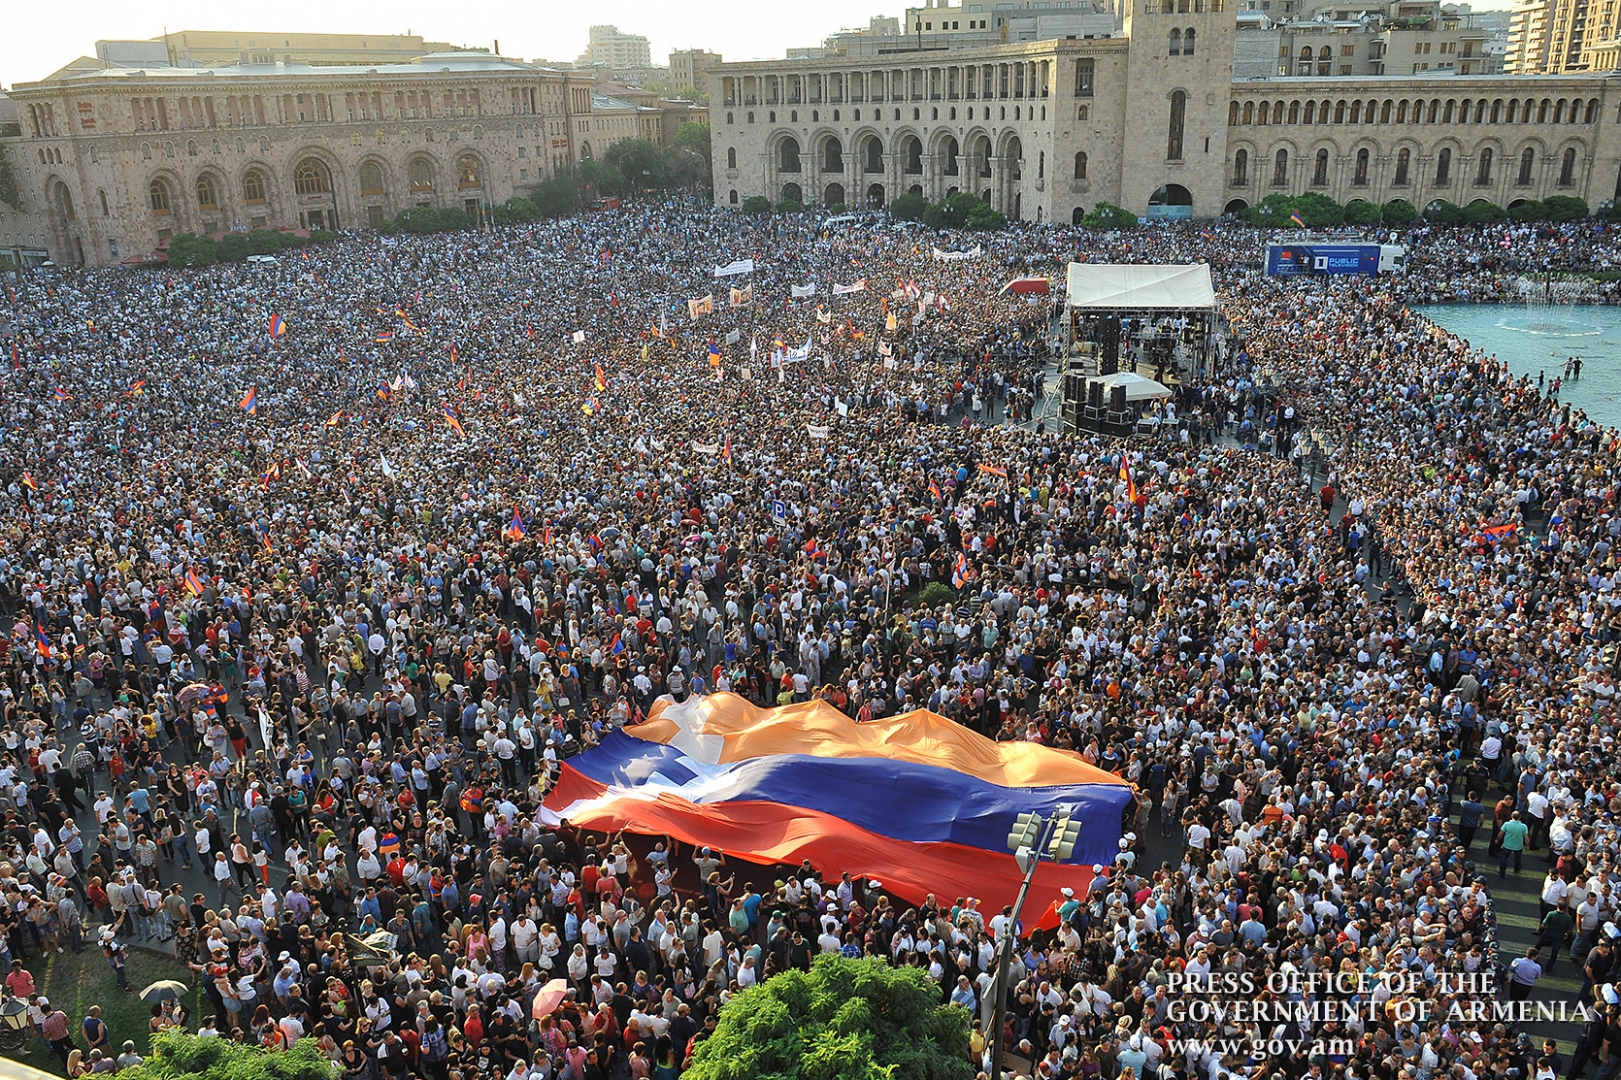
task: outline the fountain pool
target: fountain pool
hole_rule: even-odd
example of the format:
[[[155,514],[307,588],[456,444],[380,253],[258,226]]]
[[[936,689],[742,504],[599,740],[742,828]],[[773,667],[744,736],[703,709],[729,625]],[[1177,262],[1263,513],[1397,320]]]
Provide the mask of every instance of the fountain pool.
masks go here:
[[[1546,375],[1547,383],[1562,375],[1568,356],[1580,356],[1584,364],[1580,380],[1566,381],[1558,398],[1584,410],[1590,418],[1607,426],[1621,428],[1621,308],[1578,305],[1426,305],[1415,308],[1445,329],[1506,362],[1515,374]]]

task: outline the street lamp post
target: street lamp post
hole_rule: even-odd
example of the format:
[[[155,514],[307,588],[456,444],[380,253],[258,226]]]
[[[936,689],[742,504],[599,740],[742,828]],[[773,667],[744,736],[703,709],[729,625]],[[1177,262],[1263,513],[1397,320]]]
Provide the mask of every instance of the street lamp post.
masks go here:
[[[1079,835],[1081,822],[1073,817],[1072,807],[1061,807],[1048,819],[1036,813],[1019,814],[1007,839],[1007,846],[1013,851],[1024,876],[1008,923],[1004,925],[998,948],[998,962],[994,990],[996,996],[990,1045],[992,1052],[988,1080],[1001,1080],[1003,1036],[1008,988],[1007,975],[1011,963],[1013,943],[1017,938],[1020,919],[1041,856],[1044,852],[1057,863],[1070,858]]]

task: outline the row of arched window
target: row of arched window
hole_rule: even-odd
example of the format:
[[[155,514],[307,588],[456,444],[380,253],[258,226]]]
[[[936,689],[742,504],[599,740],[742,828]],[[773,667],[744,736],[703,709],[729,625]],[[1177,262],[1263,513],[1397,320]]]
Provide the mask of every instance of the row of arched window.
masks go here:
[[[299,196],[326,195],[333,191],[331,174],[324,162],[315,158],[306,158],[296,166],[293,177],[294,193]],[[431,194],[435,189],[435,170],[432,161],[418,156],[408,163],[407,178],[411,195],[418,196]],[[269,179],[261,168],[251,168],[241,177],[241,200],[249,207],[262,206],[268,201]],[[148,198],[153,215],[172,216],[176,205],[170,181],[162,176],[149,181]],[[195,181],[194,192],[198,209],[205,212],[218,210],[221,204],[219,178],[206,172]],[[386,194],[382,165],[374,161],[366,161],[359,168],[359,186],[362,197],[372,197]],[[483,187],[483,166],[477,157],[466,155],[457,162],[456,185],[461,189],[474,189]]]
[[[1196,28],[1190,27],[1185,30],[1174,28],[1169,32],[1169,41],[1168,56],[1173,57],[1183,56],[1188,57],[1194,56],[1196,40]]]
[[[1535,182],[1536,149],[1526,146],[1519,155],[1515,186],[1532,186]],[[1251,181],[1249,151],[1242,147],[1234,152],[1231,182],[1232,187],[1248,187]],[[1493,182],[1494,150],[1487,146],[1476,154],[1475,186],[1490,186]],[[1576,148],[1567,148],[1561,157],[1557,185],[1562,188],[1574,187],[1576,181],[1577,153]],[[1363,147],[1354,156],[1351,183],[1353,187],[1367,186],[1370,181],[1371,152]],[[1281,188],[1289,186],[1289,152],[1280,148],[1274,152],[1270,186]],[[1404,147],[1396,155],[1392,187],[1404,187],[1410,185],[1411,150]],[[1316,151],[1311,184],[1316,187],[1328,186],[1330,153],[1325,147]],[[1452,154],[1450,148],[1441,148],[1436,155],[1435,185],[1450,184]],[[1085,179],[1085,154],[1076,154],[1076,179]]]
[[[1599,99],[1436,99],[1421,100],[1359,100],[1316,101],[1230,102],[1229,125],[1336,124],[1438,124],[1508,124],[1519,123],[1556,124],[1597,123],[1601,107]]]

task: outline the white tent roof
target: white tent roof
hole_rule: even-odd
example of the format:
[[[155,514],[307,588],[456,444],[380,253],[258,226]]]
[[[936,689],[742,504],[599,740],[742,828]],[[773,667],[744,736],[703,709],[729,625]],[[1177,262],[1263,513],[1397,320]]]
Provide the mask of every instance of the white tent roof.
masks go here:
[[[1102,264],[1071,262],[1068,268],[1066,305],[1070,307],[1105,309],[1208,309],[1214,307],[1215,298],[1209,266],[1205,264],[1177,265]]]
[[[1126,390],[1126,398],[1128,402],[1134,402],[1172,397],[1173,391],[1155,380],[1130,372],[1120,372],[1096,380],[1103,384],[1103,392],[1106,398],[1115,385],[1123,385]]]

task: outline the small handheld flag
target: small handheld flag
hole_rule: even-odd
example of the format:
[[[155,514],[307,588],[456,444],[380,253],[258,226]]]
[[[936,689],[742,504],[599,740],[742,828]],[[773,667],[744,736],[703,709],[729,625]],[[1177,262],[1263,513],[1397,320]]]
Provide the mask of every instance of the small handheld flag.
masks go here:
[[[239,407],[247,412],[251,415],[256,414],[256,407],[257,403],[256,392],[256,387],[250,387],[239,403]]]
[[[278,314],[272,314],[269,323],[269,335],[273,340],[285,336],[287,328],[284,319]]]
[[[66,390],[59,386],[54,389],[54,398],[59,401],[67,401],[72,400],[72,396],[65,391]]]
[[[393,331],[382,331],[376,335],[375,340],[380,343],[386,343],[392,341],[393,337]]]
[[[943,501],[942,494],[937,482],[931,481],[929,485],[929,490],[932,496],[938,501]]]
[[[444,408],[443,414],[449,426],[459,435],[465,438],[466,434],[462,424],[449,408]]]
[[[514,541],[521,539],[526,535],[526,530],[521,516],[515,506],[511,521],[503,531],[503,535]]]
[[[40,656],[47,660],[51,659],[52,651],[50,641],[42,625],[36,624],[36,649]]]
[[[201,597],[205,590],[206,586],[194,569],[188,569],[185,579],[185,583],[188,590],[192,593],[194,597]]]
[[[324,426],[329,427],[335,427],[341,422],[343,415],[343,410],[340,409],[331,416]]]
[[[601,392],[606,390],[605,374],[599,363],[594,368],[595,381],[596,389]]]
[[[31,476],[29,472],[24,471],[22,475],[22,482],[29,490],[38,491],[36,483]]]
[[[1290,221],[1298,227],[1304,228],[1306,224],[1299,210],[1291,212]]]
[[[724,446],[721,457],[723,461],[731,462],[732,458],[732,446],[729,434],[725,438]]]

